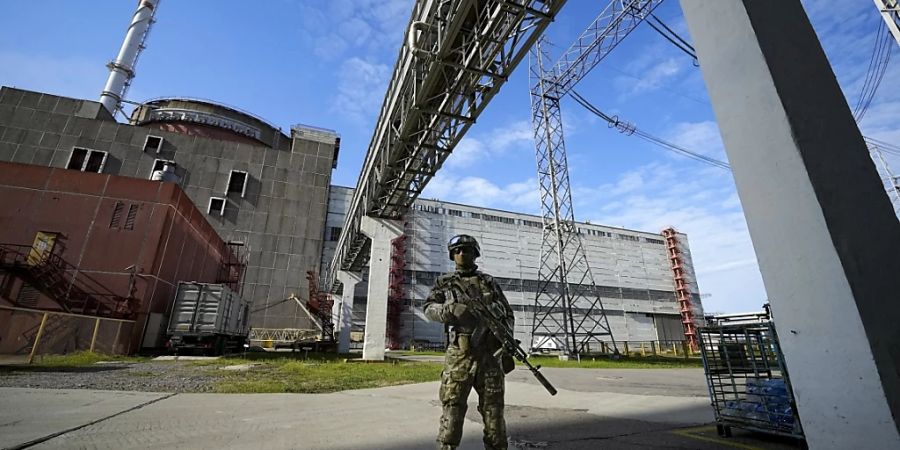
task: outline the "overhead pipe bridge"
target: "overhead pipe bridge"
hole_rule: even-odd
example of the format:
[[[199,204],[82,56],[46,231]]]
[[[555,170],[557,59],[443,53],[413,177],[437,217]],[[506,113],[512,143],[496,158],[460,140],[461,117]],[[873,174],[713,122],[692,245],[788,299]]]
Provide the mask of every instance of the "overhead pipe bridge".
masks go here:
[[[326,280],[332,292],[340,292],[337,271],[359,271],[368,264],[371,241],[361,230],[362,219],[367,216],[380,219],[397,219],[403,216],[461,139],[564,4],[566,0],[418,0],[415,4],[369,147]]]

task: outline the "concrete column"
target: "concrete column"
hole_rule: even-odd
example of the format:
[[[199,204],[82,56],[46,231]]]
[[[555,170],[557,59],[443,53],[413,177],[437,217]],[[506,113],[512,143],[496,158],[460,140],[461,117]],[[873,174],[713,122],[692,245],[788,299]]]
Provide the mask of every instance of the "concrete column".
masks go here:
[[[354,300],[354,296],[356,285],[363,279],[360,273],[345,271],[337,271],[337,277],[343,286],[342,296],[338,303],[338,328],[339,332],[338,353],[349,353],[350,336],[352,324],[352,315]]]
[[[736,182],[771,305],[801,420],[810,448],[900,448],[900,374],[896,369],[900,363],[900,228],[862,138],[826,58],[799,1],[730,0],[726,1],[681,0]]]
[[[371,239],[371,255],[369,263],[369,269],[365,335],[363,353],[363,360],[384,360],[386,341],[386,334],[390,261],[391,255],[391,240],[403,234],[403,227],[402,222],[394,220],[378,219],[366,216],[361,219],[361,232]]]

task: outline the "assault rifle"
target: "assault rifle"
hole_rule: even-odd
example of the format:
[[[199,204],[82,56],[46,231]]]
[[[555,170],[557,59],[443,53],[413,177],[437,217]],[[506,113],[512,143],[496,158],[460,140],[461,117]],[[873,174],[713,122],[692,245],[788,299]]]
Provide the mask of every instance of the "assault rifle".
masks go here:
[[[499,303],[486,304],[478,287],[472,284],[466,289],[460,280],[455,280],[451,285],[461,293],[463,297],[469,300],[466,304],[470,313],[486,326],[502,345],[494,355],[499,358],[503,352],[510,355],[524,364],[547,391],[552,395],[556,395],[558,390],[547,380],[539,370],[541,365],[534,366],[527,360],[528,354],[520,347],[520,341],[515,338],[512,330],[506,321],[506,312]]]

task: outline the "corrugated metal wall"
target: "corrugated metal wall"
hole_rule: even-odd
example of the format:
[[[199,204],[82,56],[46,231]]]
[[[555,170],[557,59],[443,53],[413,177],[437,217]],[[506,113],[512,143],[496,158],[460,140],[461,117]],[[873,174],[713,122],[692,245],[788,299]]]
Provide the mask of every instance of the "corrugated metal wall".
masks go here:
[[[470,234],[480,241],[482,256],[477,262],[482,270],[498,279],[516,313],[516,336],[529,344],[532,324],[531,308],[534,302],[542,239],[539,217],[437,201],[419,199],[405,219],[408,239],[407,262],[407,294],[411,310],[404,314],[404,337],[409,340],[439,340],[444,328],[438,324],[429,324],[421,317],[420,308],[438,275],[455,269],[446,251],[446,242],[456,234]],[[673,277],[662,235],[591,224],[579,224],[592,272],[616,340],[646,341],[663,339],[682,340],[683,336],[673,289]],[[354,189],[332,186],[329,210],[329,226],[339,227],[346,212],[346,205]],[[358,326],[364,322],[366,286],[361,282],[357,287],[355,306]],[[690,256],[686,250],[685,259],[693,293],[698,293]],[[335,242],[327,242],[323,260],[331,261]],[[687,250],[687,238],[680,234],[684,244]]]

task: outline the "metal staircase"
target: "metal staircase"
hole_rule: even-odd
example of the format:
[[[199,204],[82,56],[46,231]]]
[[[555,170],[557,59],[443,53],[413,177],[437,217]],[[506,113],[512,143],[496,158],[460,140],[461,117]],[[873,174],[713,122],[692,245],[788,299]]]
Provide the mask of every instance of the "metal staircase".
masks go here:
[[[0,272],[7,276],[17,277],[55,302],[67,313],[122,319],[130,319],[134,316],[133,306],[128,298],[116,295],[110,292],[99,292],[86,286],[76,277],[72,277],[79,269],[67,262],[57,254],[52,253],[39,260],[28,260],[33,247],[29,245],[9,244],[0,244]],[[14,304],[18,299],[10,299]]]

